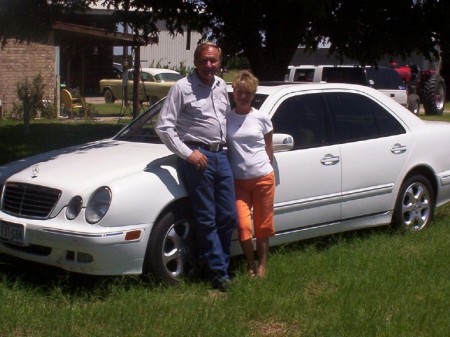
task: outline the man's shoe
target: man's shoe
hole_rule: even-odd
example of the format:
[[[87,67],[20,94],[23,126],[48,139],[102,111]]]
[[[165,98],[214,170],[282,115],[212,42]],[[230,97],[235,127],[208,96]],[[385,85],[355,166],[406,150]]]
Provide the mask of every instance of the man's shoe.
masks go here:
[[[213,288],[220,291],[225,292],[229,289],[232,283],[232,282],[230,278],[217,278],[219,279],[215,279],[212,283]]]

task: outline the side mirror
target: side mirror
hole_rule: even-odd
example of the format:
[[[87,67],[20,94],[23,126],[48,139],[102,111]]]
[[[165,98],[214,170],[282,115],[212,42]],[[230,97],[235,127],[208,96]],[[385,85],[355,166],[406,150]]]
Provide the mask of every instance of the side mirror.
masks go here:
[[[273,140],[273,146],[274,152],[278,152],[287,151],[291,150],[294,146],[294,140],[292,136],[288,134],[280,134],[274,133],[272,138]]]

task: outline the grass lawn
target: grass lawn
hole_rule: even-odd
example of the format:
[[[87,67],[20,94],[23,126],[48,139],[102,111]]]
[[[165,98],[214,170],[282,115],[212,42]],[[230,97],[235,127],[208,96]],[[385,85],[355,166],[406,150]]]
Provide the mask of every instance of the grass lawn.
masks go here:
[[[229,292],[221,293],[211,290],[203,282],[185,282],[177,286],[169,287],[134,276],[108,277],[85,276],[66,272],[53,268],[13,259],[0,255],[0,337],[108,337],[112,336],[143,337],[291,337],[442,337],[450,335],[449,319],[450,315],[450,203],[437,210],[435,219],[429,228],[419,233],[402,233],[384,228],[360,231],[325,237],[272,248],[268,263],[267,279],[251,279],[247,277],[242,257],[233,258],[232,263],[235,281]],[[0,125],[0,164],[47,150],[112,136],[125,125],[116,121],[101,122],[97,120],[35,121],[31,124],[29,136],[24,137],[21,123],[1,120]],[[433,119],[450,121],[450,116],[447,112],[443,117],[433,117]]]

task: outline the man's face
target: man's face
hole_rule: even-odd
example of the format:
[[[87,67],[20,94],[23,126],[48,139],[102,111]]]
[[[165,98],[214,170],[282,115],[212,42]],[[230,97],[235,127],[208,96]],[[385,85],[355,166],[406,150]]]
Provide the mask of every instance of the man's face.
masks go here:
[[[214,80],[214,76],[219,70],[221,65],[220,58],[219,50],[211,46],[206,48],[201,51],[199,57],[195,60],[194,64],[196,68],[197,75],[203,83],[211,86]]]

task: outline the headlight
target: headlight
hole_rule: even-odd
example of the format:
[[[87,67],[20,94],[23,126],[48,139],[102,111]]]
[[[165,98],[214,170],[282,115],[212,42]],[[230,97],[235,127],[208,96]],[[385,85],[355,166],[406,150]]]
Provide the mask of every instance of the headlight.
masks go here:
[[[69,203],[66,210],[66,217],[68,220],[72,220],[76,218],[80,212],[82,207],[82,203],[83,203],[82,199],[80,196],[76,196],[72,198]]]
[[[109,208],[111,201],[112,195],[110,189],[104,186],[97,189],[91,196],[87,204],[85,215],[86,221],[92,224],[96,223],[102,219],[107,212]]]

